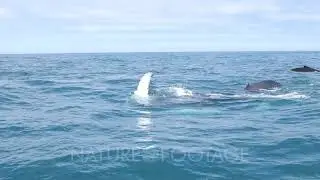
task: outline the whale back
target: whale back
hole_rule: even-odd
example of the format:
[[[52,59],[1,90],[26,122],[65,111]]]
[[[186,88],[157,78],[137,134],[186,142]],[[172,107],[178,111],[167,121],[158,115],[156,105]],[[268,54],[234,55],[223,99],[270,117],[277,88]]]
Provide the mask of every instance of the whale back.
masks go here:
[[[319,70],[312,68],[308,66],[302,66],[304,67],[300,67],[292,69],[291,70],[295,72],[320,72]]]
[[[281,84],[275,81],[271,80],[265,80],[260,82],[249,84],[249,82],[245,88],[245,90],[252,91],[257,91],[265,89],[266,90],[277,88],[281,87]]]

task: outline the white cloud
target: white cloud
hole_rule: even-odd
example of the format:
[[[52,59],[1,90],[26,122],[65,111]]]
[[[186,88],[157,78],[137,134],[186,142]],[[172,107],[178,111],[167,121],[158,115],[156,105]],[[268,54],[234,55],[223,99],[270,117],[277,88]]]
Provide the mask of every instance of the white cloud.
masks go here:
[[[146,0],[119,0],[115,1],[111,0],[94,0],[90,1],[82,0],[72,0],[68,1],[58,0],[54,1],[44,0],[29,0],[33,3],[16,2],[13,7],[17,8],[23,14],[22,19],[29,18],[45,20],[47,24],[51,22],[62,24],[59,28],[69,31],[74,31],[91,33],[116,32],[133,32],[146,31],[150,32],[165,31],[175,32],[194,31],[194,29],[202,29],[209,28],[214,31],[220,28],[229,30],[239,26],[249,27],[251,23],[264,24],[273,21],[295,20],[300,21],[311,20],[315,21],[320,20],[320,15],[311,12],[306,13],[301,9],[290,8],[283,0],[265,0],[261,1],[255,0],[203,0],[199,1],[193,0],[158,0],[154,1]],[[7,13],[7,9],[0,9],[0,17]]]
[[[161,31],[168,31],[172,32],[174,31],[181,30],[180,28],[171,26],[169,25],[151,25],[145,26],[136,24],[119,24],[113,25],[93,24],[83,24],[85,25],[81,25],[70,27],[67,29],[74,31],[72,30],[83,32],[94,32],[92,33],[101,32],[142,32]]]
[[[147,0],[93,0],[89,1],[83,0],[68,0],[70,1],[58,0],[53,1],[47,0],[29,0],[28,3],[23,1],[14,0],[6,2],[22,14],[26,18],[37,18],[42,19],[44,18],[85,24],[104,25],[107,23],[139,24],[143,24],[147,25],[152,24],[181,24],[204,23],[213,23],[222,24],[226,21],[231,20],[240,22],[243,16],[247,15],[251,17],[261,17],[267,20],[319,20],[319,15],[315,12],[304,12],[304,9],[310,9],[317,10],[317,8],[311,8],[318,5],[315,1],[311,2],[301,1],[300,3],[303,8],[295,6],[294,2],[282,0],[204,0],[199,1],[193,0],[157,0],[153,1]],[[11,13],[6,9],[0,7],[0,17],[8,16]]]
[[[278,6],[272,1],[236,1],[238,2],[232,1],[234,2],[228,2],[222,5],[217,9],[219,13],[228,14],[234,15],[239,14],[262,13],[266,13],[270,12],[279,11],[280,10]]]
[[[163,20],[172,21],[172,19],[181,20],[200,19],[214,19],[229,15],[233,15],[253,13],[262,13],[279,10],[274,0],[259,1],[249,0],[242,0],[238,1],[230,0],[205,0],[201,1],[189,0],[180,0],[172,1],[168,0],[156,1],[138,0],[134,1],[122,0],[114,1],[108,0],[104,1],[96,0],[84,5],[84,4],[75,6],[70,4],[69,6],[64,4],[63,8],[56,4],[54,10],[50,12],[49,7],[45,8],[39,8],[38,10],[43,12],[41,13],[52,18],[57,18],[73,20],[86,20],[131,21],[142,21]]]
[[[320,14],[318,13],[298,13],[300,12],[294,13],[295,12],[291,13],[279,13],[268,15],[268,17],[274,20],[279,21],[320,21]]]
[[[316,29],[311,33],[302,33],[310,30],[309,26],[296,27],[300,24],[295,21],[313,21],[313,27],[318,27],[316,22],[320,21],[320,13],[318,13],[319,2],[315,0],[306,1],[302,0],[250,0],[90,0],[13,0],[3,0],[0,6],[0,17],[3,27],[0,36],[11,42],[10,34],[13,37],[11,30],[28,32],[20,34],[21,38],[38,39],[40,45],[44,42],[60,42],[55,45],[63,50],[69,46],[72,51],[77,45],[80,52],[82,48],[99,48],[107,46],[112,49],[121,50],[132,49],[144,50],[146,43],[152,50],[157,50],[158,43],[162,43],[161,48],[200,49],[223,48],[259,48],[279,46],[284,44],[291,45],[287,40],[295,39],[299,33],[303,37],[307,34],[316,35]],[[2,21],[1,17],[14,17],[14,21]],[[69,45],[62,45],[69,37],[69,42],[87,42],[85,43],[73,43]],[[12,49],[16,48],[16,43],[12,43]],[[280,21],[294,21],[286,23]]]
[[[169,0],[156,1],[142,0],[131,1],[127,0],[120,0],[116,1],[106,0],[94,0],[90,2],[83,3],[67,3],[58,0],[51,4],[44,3],[33,10],[40,16],[51,19],[69,22],[72,26],[69,30],[76,30],[86,32],[126,31],[138,31],[177,30],[192,26],[201,28],[204,25],[217,26],[221,26],[234,23],[234,21],[240,22],[242,18],[238,15],[253,14],[260,16],[261,14],[275,12],[279,10],[275,0],[255,1],[257,0],[241,0],[237,1],[231,0],[204,0],[200,1],[190,0],[177,0],[173,1]]]
[[[0,7],[0,19],[7,19],[15,17],[16,14],[14,14],[11,8],[7,8],[6,6],[6,8]]]
[[[7,17],[8,17],[9,14],[7,9],[3,8],[0,7],[0,18]]]

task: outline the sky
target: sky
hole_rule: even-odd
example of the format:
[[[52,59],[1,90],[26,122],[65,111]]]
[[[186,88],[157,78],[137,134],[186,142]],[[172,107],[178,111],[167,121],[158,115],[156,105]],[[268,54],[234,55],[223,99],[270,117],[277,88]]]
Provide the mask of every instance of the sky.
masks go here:
[[[103,52],[136,52],[187,51],[273,51],[320,50],[320,0],[314,0],[89,0],[0,0],[0,53],[70,53]]]

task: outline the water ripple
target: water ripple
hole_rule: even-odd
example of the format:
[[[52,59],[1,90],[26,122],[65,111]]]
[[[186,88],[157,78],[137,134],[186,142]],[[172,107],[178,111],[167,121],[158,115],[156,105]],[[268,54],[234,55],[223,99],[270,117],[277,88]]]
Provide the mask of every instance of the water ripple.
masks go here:
[[[0,179],[165,179],[319,179],[320,146],[319,123],[320,112],[319,73],[311,73],[307,74],[290,72],[289,69],[302,64],[319,67],[320,52],[224,52],[178,53],[165,53],[66,54],[28,55],[0,55]],[[267,79],[272,79],[280,82],[284,87],[277,90],[258,93],[249,93],[244,91],[245,84]],[[141,100],[142,104],[132,95],[136,89],[140,77],[149,70],[154,73],[151,82],[149,97]]]

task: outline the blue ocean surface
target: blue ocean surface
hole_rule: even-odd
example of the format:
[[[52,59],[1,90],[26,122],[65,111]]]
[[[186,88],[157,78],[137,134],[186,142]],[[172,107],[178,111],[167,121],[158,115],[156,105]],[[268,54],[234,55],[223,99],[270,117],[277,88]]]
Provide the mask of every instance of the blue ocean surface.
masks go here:
[[[67,179],[87,180],[94,179],[162,180],[225,179],[247,180],[252,179],[320,179],[320,73],[300,73],[289,71],[293,68],[308,65],[320,69],[320,52],[201,52],[197,53],[119,53],[97,54],[60,54],[0,55],[0,180]],[[252,93],[244,91],[245,84],[270,79],[282,83],[282,88],[264,92]],[[141,77],[148,72],[153,72],[148,97],[138,97],[135,93]]]

